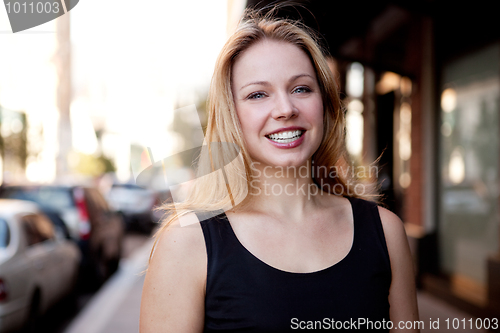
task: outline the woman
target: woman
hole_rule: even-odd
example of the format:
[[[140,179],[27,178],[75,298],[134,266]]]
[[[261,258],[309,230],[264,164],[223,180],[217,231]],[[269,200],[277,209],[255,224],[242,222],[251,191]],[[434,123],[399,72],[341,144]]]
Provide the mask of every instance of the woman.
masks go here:
[[[418,321],[412,262],[402,222],[392,213],[361,197],[360,185],[341,169],[348,165],[344,139],[344,118],[334,80],[324,56],[310,31],[299,23],[251,13],[225,45],[217,61],[209,97],[209,118],[206,137],[210,153],[200,155],[200,167],[215,171],[224,166],[224,172],[213,172],[199,179],[187,201],[175,207],[176,211],[158,232],[156,245],[145,280],[141,308],[141,332],[267,332],[293,331],[297,329],[342,329],[366,331],[400,329],[399,322]],[[230,145],[219,143],[233,143],[241,149],[236,160]]]

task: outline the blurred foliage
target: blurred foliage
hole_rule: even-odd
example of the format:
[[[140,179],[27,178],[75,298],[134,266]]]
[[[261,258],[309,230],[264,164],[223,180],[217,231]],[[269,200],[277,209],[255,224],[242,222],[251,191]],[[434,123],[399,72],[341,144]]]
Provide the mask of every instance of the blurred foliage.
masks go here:
[[[178,148],[180,151],[184,151],[188,147],[199,146],[202,142],[196,142],[198,137],[196,133],[200,133],[198,129],[199,124],[195,124],[191,121],[182,118],[179,113],[176,112],[170,129],[177,133],[181,138],[182,146]],[[195,105],[204,135],[205,135],[208,116],[207,113],[207,94],[202,92],[197,93]],[[192,158],[186,154],[180,155],[182,166],[191,166],[192,162]],[[185,106],[179,101],[183,98],[179,98],[179,100],[176,104],[174,109],[178,109]]]
[[[96,156],[87,154],[79,153],[72,153],[70,164],[74,171],[81,174],[95,177],[110,172],[115,172],[116,170],[115,166],[112,160],[101,154]]]
[[[0,107],[0,152],[3,162],[3,171],[16,175],[24,174],[26,166],[28,154],[27,143],[27,123],[26,114],[22,111],[15,111]]]

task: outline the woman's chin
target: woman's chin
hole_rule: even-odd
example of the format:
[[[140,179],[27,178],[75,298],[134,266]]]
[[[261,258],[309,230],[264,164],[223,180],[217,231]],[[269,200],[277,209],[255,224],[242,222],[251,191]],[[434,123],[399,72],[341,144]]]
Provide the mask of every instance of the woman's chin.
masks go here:
[[[256,161],[254,162],[256,166],[260,169],[265,169],[263,168],[270,169],[283,169],[306,168],[310,166],[311,164],[311,159],[304,160],[292,159],[287,159],[283,160],[263,161]]]

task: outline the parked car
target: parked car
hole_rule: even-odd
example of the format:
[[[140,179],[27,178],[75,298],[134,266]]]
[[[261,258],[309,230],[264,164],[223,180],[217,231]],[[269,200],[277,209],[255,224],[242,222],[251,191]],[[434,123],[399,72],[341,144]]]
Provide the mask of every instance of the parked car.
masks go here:
[[[135,229],[149,234],[155,225],[154,221],[153,210],[154,206],[157,201],[157,193],[152,190],[143,188],[134,184],[113,184],[111,188],[106,195],[108,202],[112,208],[122,214],[127,230]]]
[[[123,223],[120,215],[112,211],[104,198],[96,188],[77,186],[35,185],[37,186],[5,186],[0,191],[0,197],[33,201],[39,204],[43,209],[57,213],[64,222],[67,228],[69,236],[77,243],[81,250],[82,254],[81,268],[83,285],[98,286],[113,273],[117,270],[121,255],[123,235]]]
[[[81,254],[76,244],[72,241],[65,238],[62,231],[53,225],[49,218],[43,214],[37,205],[31,202],[7,199],[0,199],[0,332],[8,332],[19,329],[26,325],[34,325],[38,317],[44,313],[51,306],[73,292],[77,280]]]

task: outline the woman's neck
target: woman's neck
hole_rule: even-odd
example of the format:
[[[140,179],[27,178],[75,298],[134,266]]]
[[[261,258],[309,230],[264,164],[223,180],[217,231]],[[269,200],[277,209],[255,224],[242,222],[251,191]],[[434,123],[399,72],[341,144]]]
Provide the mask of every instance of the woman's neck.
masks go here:
[[[310,162],[299,167],[289,166],[290,167],[254,165],[253,169],[255,177],[250,183],[249,194],[249,204],[252,210],[267,212],[271,212],[283,216],[301,216],[306,215],[308,210],[315,207],[319,204],[319,196],[328,196],[328,194],[323,192],[314,182],[311,175]]]

